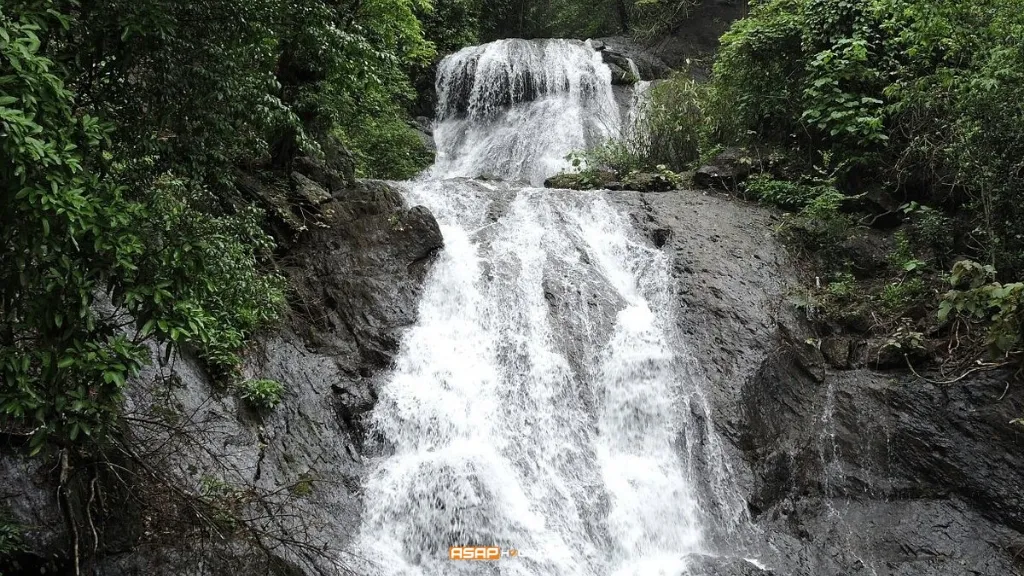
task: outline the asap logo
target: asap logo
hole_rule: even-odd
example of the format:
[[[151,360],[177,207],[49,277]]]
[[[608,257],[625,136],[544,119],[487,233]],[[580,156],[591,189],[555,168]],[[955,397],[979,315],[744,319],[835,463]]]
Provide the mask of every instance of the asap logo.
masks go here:
[[[494,546],[455,546],[449,548],[449,560],[456,560],[489,561],[494,561],[506,558],[514,558],[519,556],[519,551],[514,548],[505,548]]]

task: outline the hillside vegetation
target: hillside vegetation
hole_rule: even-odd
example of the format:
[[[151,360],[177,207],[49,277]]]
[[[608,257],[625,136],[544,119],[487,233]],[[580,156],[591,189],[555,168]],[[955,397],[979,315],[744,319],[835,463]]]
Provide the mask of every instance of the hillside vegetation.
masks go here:
[[[1022,340],[1024,256],[1024,114],[1020,92],[1024,81],[1024,4],[1018,1],[828,0],[773,0],[752,2],[749,17],[735,23],[723,39],[710,82],[701,84],[682,74],[654,88],[644,131],[645,140],[598,159],[606,166],[665,166],[674,171],[692,170],[728,147],[745,147],[740,159],[753,178],[732,183],[732,192],[781,207],[791,213],[782,230],[800,252],[816,262],[817,287],[811,304],[829,320],[848,325],[852,313],[863,330],[867,313],[872,330],[892,334],[900,356],[924,356],[938,348],[962,348],[972,360],[987,346],[997,357],[1015,356]],[[877,237],[871,229],[892,231],[882,266],[864,265],[855,245],[858,238]]]
[[[200,2],[97,0],[11,0],[0,6],[0,398],[0,433],[27,440],[32,452],[92,445],[115,427],[125,384],[151,356],[146,342],[158,341],[195,350],[213,372],[232,383],[238,362],[237,352],[252,334],[276,320],[285,304],[285,285],[273,264],[274,239],[267,235],[256,201],[235,186],[238,172],[277,172],[287,175],[299,156],[341,175],[410,176],[431,160],[407,121],[406,106],[414,99],[411,78],[428,68],[440,50],[451,50],[476,39],[475,5],[457,0],[368,0],[329,2],[318,0],[211,0]]]

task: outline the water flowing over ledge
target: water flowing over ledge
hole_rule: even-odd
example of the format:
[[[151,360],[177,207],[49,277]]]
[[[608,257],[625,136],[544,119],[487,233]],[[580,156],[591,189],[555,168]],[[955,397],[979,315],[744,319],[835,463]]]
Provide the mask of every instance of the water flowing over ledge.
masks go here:
[[[611,70],[602,62],[600,54],[583,42],[564,40],[502,40],[493,43],[464,49],[444,59],[439,67],[437,82],[438,102],[438,123],[433,130],[438,152],[436,165],[427,172],[428,178],[461,177],[492,177],[541,185],[546,177],[570,166],[565,158],[567,154],[618,136],[621,129],[620,114],[611,85]]]
[[[677,330],[668,258],[637,233],[628,217],[602,194],[549,190],[458,178],[486,174],[514,182],[543,180],[563,166],[566,153],[620,134],[621,124],[607,69],[596,52],[582,42],[510,40],[466,49],[445,59],[439,71],[439,160],[419,181],[402,183],[409,204],[426,206],[440,222],[446,248],[426,280],[417,325],[405,335],[400,356],[371,416],[371,432],[384,448],[364,484],[365,513],[357,547],[363,573],[385,575],[504,574],[525,576],[674,575],[685,573],[688,555],[710,551],[708,518],[726,519],[727,532],[743,521],[745,510],[730,483],[730,473],[713,427],[699,369]],[[449,546],[499,546],[521,550],[521,556],[490,565],[449,560]]]

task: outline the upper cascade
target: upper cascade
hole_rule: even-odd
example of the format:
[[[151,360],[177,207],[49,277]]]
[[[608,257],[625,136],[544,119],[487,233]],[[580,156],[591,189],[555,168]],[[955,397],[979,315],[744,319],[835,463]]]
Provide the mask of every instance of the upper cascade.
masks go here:
[[[568,167],[566,156],[573,151],[589,147],[620,135],[621,119],[612,88],[611,71],[589,44],[581,41],[556,39],[534,40],[507,39],[464,49],[445,58],[439,66],[437,84],[438,102],[435,135],[439,155],[435,166],[426,174],[426,178],[490,177],[539,185],[548,177]]]
[[[438,105],[437,116],[441,121],[460,116],[481,120],[492,118],[512,105],[535,100],[544,96],[561,93],[584,100],[597,95],[610,81],[610,71],[595,55],[594,50],[581,41],[555,39],[530,41],[518,39],[506,39],[478,46],[468,47],[445,58],[440,65],[437,78]]]

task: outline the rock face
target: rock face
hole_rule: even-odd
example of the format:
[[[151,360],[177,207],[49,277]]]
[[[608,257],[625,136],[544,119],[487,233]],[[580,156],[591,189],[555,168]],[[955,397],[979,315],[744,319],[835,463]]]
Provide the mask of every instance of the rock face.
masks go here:
[[[630,213],[638,229],[672,258],[681,333],[698,361],[736,488],[748,510],[749,524],[739,538],[711,537],[726,555],[689,557],[690,574],[705,576],[847,576],[857,574],[904,576],[1024,575],[1024,432],[1011,421],[1024,414],[1024,389],[1010,372],[980,372],[954,382],[934,383],[901,371],[885,372],[864,368],[852,339],[839,334],[819,339],[789,297],[797,285],[795,265],[772,235],[777,216],[770,210],[708,192],[607,192]],[[358,530],[365,433],[361,417],[375,404],[380,372],[392,362],[401,330],[415,321],[420,286],[442,239],[436,222],[425,209],[405,206],[396,190],[381,182],[363,182],[330,192],[311,175],[289,178],[305,200],[307,224],[281,256],[280,265],[291,281],[291,314],[282,328],[260,338],[248,353],[243,377],[277,379],[287,386],[283,404],[262,414],[210,379],[195,359],[154,349],[155,364],[131,386],[127,408],[128,446],[112,454],[119,476],[106,476],[105,467],[79,461],[71,471],[78,505],[87,504],[99,532],[77,531],[83,550],[98,542],[99,559],[82,570],[104,576],[254,573],[287,576],[334,576],[346,565],[341,551]],[[26,550],[11,573],[69,573],[68,526],[54,483],[61,466],[51,460],[22,458],[0,451],[0,512],[27,527]],[[545,286],[550,302],[565,300],[557,284]]]
[[[620,83],[634,83],[640,80],[654,80],[666,78],[671,72],[671,68],[657,56],[653,54],[640,45],[625,37],[616,36],[597,39],[591,41],[591,45],[601,52],[603,61],[613,69],[613,83],[616,71],[629,75],[630,81],[621,81]],[[640,77],[634,77],[630,61],[635,67]]]
[[[779,575],[824,576],[859,574],[938,576],[973,574],[992,576],[1024,573],[1020,549],[1024,527],[1024,431],[1010,421],[1024,414],[1024,389],[1010,372],[979,373],[953,383],[935,384],[906,373],[835,369],[830,366],[849,366],[849,342],[815,343],[814,335],[786,297],[795,285],[795,272],[782,249],[769,235],[772,212],[712,195],[693,193],[650,194],[622,196],[641,228],[675,257],[678,291],[686,309],[679,322],[707,376],[717,427],[730,446],[739,488],[748,503],[756,535],[750,554]],[[746,573],[733,568],[711,568],[709,573]]]
[[[337,575],[346,562],[340,552],[358,529],[361,505],[357,493],[363,463],[359,450],[364,436],[361,418],[375,400],[375,375],[388,365],[397,350],[399,331],[415,322],[420,288],[433,256],[444,244],[436,220],[422,207],[407,207],[397,190],[381,182],[360,182],[329,192],[313,176],[296,173],[291,179],[305,199],[305,231],[296,233],[278,263],[290,279],[290,313],[282,328],[258,338],[247,354],[243,377],[276,379],[286,387],[282,404],[270,412],[257,412],[223,385],[211,380],[196,359],[154,348],[154,364],[130,386],[127,400],[125,449],[116,452],[120,481],[101,476],[106,467],[79,464],[70,474],[85,477],[84,501],[99,530],[94,540],[87,529],[78,531],[83,552],[97,543],[98,558],[90,558],[82,569],[101,576],[255,573],[286,575]],[[5,507],[18,523],[29,527],[26,554],[19,559],[19,569],[67,563],[70,539],[56,499],[54,462],[0,453],[0,484]]]
[[[674,69],[690,69],[691,73],[699,77],[707,75],[710,69],[711,58],[719,45],[719,39],[734,21],[746,15],[748,10],[748,0],[704,0],[691,7],[688,17],[680,25],[652,43],[650,51]]]

